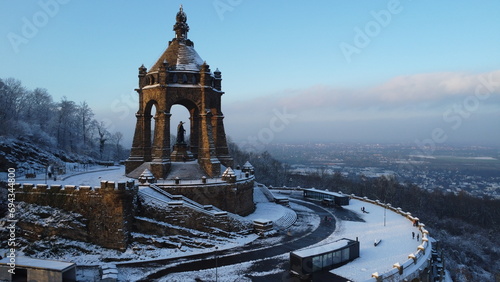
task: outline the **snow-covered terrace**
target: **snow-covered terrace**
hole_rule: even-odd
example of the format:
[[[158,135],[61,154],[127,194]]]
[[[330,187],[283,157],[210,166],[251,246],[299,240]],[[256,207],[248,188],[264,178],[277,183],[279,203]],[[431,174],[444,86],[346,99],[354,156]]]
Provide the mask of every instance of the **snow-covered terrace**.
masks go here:
[[[156,184],[160,186],[165,185],[187,186],[198,185],[202,185],[224,183],[228,181],[223,180],[222,177],[216,177],[208,178],[208,177],[203,180],[204,179],[179,179],[179,183],[176,184],[177,179],[167,179],[165,180],[161,179],[157,180]],[[234,174],[236,177],[236,182],[242,182],[254,179],[253,175],[246,176],[244,172],[242,172],[239,170],[234,170]]]
[[[343,207],[358,214],[365,222],[351,221],[338,221],[337,229],[335,238],[343,237],[353,239],[357,238],[360,242],[360,257],[345,265],[331,271],[331,273],[347,278],[353,281],[377,281],[377,279],[392,279],[396,281],[411,280],[427,267],[431,253],[431,240],[423,223],[418,227],[413,226],[413,216],[397,208],[364,198],[352,196],[349,206]],[[364,213],[360,210],[363,206],[368,213]],[[377,247],[373,244],[381,239]],[[415,232],[415,238],[411,235]],[[418,234],[420,240],[416,240]],[[400,269],[403,270],[400,276]]]
[[[132,179],[124,175],[124,166],[117,166],[113,167],[94,167],[93,169],[85,171],[69,173],[64,175],[58,175],[57,181],[50,178],[46,178],[42,175],[38,175],[36,179],[27,179],[23,177],[19,177],[16,179],[19,183],[48,184],[84,186],[100,186],[101,181],[108,181],[123,182]],[[215,177],[211,178],[207,177],[205,180],[199,179],[190,180],[186,179],[179,179],[179,184],[176,184],[176,179],[157,180],[157,185],[176,185],[181,186],[202,185],[204,180],[207,184],[214,184],[226,182],[220,177]],[[236,182],[248,181],[255,178],[253,175],[246,176],[245,172],[234,169],[234,174],[236,177]]]

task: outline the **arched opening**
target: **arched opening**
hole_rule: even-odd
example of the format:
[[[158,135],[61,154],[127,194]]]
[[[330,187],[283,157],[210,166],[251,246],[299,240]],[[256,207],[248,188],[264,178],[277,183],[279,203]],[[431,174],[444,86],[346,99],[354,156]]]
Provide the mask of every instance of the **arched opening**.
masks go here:
[[[154,103],[151,107],[151,116],[150,129],[151,135],[149,141],[150,146],[153,147],[154,145],[154,141],[155,131],[156,121],[155,117],[157,112],[156,106]]]
[[[156,124],[155,118],[157,111],[157,102],[151,99],[146,105],[144,112],[144,117],[143,130],[144,134],[142,143],[144,144],[144,161],[152,161],[152,155],[154,148],[154,139]]]
[[[184,123],[183,126],[186,131],[185,134],[184,139],[188,146],[190,145],[191,125],[191,120],[190,113],[186,107],[182,105],[177,104],[173,105],[170,111],[171,116],[170,123],[171,132],[170,133],[170,138],[171,142],[170,143],[172,146],[176,144],[178,132],[177,131],[178,125],[182,122]]]
[[[179,154],[174,152],[186,151],[189,155],[189,159],[198,159],[200,136],[200,113],[196,103],[190,99],[181,99],[172,103],[169,108],[170,120],[170,143],[172,151],[171,158],[173,162]],[[183,135],[184,139],[182,140],[184,144],[176,147],[176,143],[178,142],[178,133],[179,125],[182,120],[185,133]]]

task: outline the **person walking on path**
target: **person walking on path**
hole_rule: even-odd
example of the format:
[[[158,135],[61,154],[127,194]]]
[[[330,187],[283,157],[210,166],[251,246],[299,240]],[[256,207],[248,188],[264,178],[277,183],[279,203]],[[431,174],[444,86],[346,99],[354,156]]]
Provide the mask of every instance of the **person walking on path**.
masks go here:
[[[412,232],[412,239],[415,239],[415,232]]]

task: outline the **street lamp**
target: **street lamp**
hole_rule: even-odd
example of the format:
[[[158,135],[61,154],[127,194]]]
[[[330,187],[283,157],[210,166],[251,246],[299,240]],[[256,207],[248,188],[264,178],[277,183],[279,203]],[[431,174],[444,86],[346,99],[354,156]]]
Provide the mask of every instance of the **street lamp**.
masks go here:
[[[383,204],[384,208],[384,228],[386,225],[386,216],[387,204],[384,200]],[[377,198],[379,197],[374,197],[376,198],[379,205],[381,204],[380,199]]]
[[[384,203],[384,228],[386,225],[386,216],[387,204]]]
[[[215,262],[216,278],[216,282],[218,281],[218,274],[217,259],[217,252],[218,248],[216,245],[215,250]]]

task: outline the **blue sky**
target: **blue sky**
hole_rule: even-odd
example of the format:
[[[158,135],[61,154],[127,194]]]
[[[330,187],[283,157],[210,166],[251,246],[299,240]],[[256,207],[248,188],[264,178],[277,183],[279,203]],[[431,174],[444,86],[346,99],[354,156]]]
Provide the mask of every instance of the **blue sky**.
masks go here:
[[[0,36],[0,78],[15,77],[29,88],[46,87],[57,101],[66,96],[75,102],[88,101],[98,118],[106,121],[112,130],[122,130],[127,140],[131,140],[135,124],[137,69],[142,63],[149,68],[163,52],[174,35],[172,29],[179,4],[183,4],[190,28],[188,37],[194,41],[197,52],[213,69],[220,68],[223,76],[223,109],[227,134],[233,139],[257,148],[272,142],[297,141],[319,141],[404,142],[418,144],[446,144],[451,143],[500,144],[500,40],[499,1],[251,1],[247,0],[173,1],[95,1],[60,0],[16,1],[0,0]],[[179,107],[173,109],[173,122],[187,119],[187,111]]]

